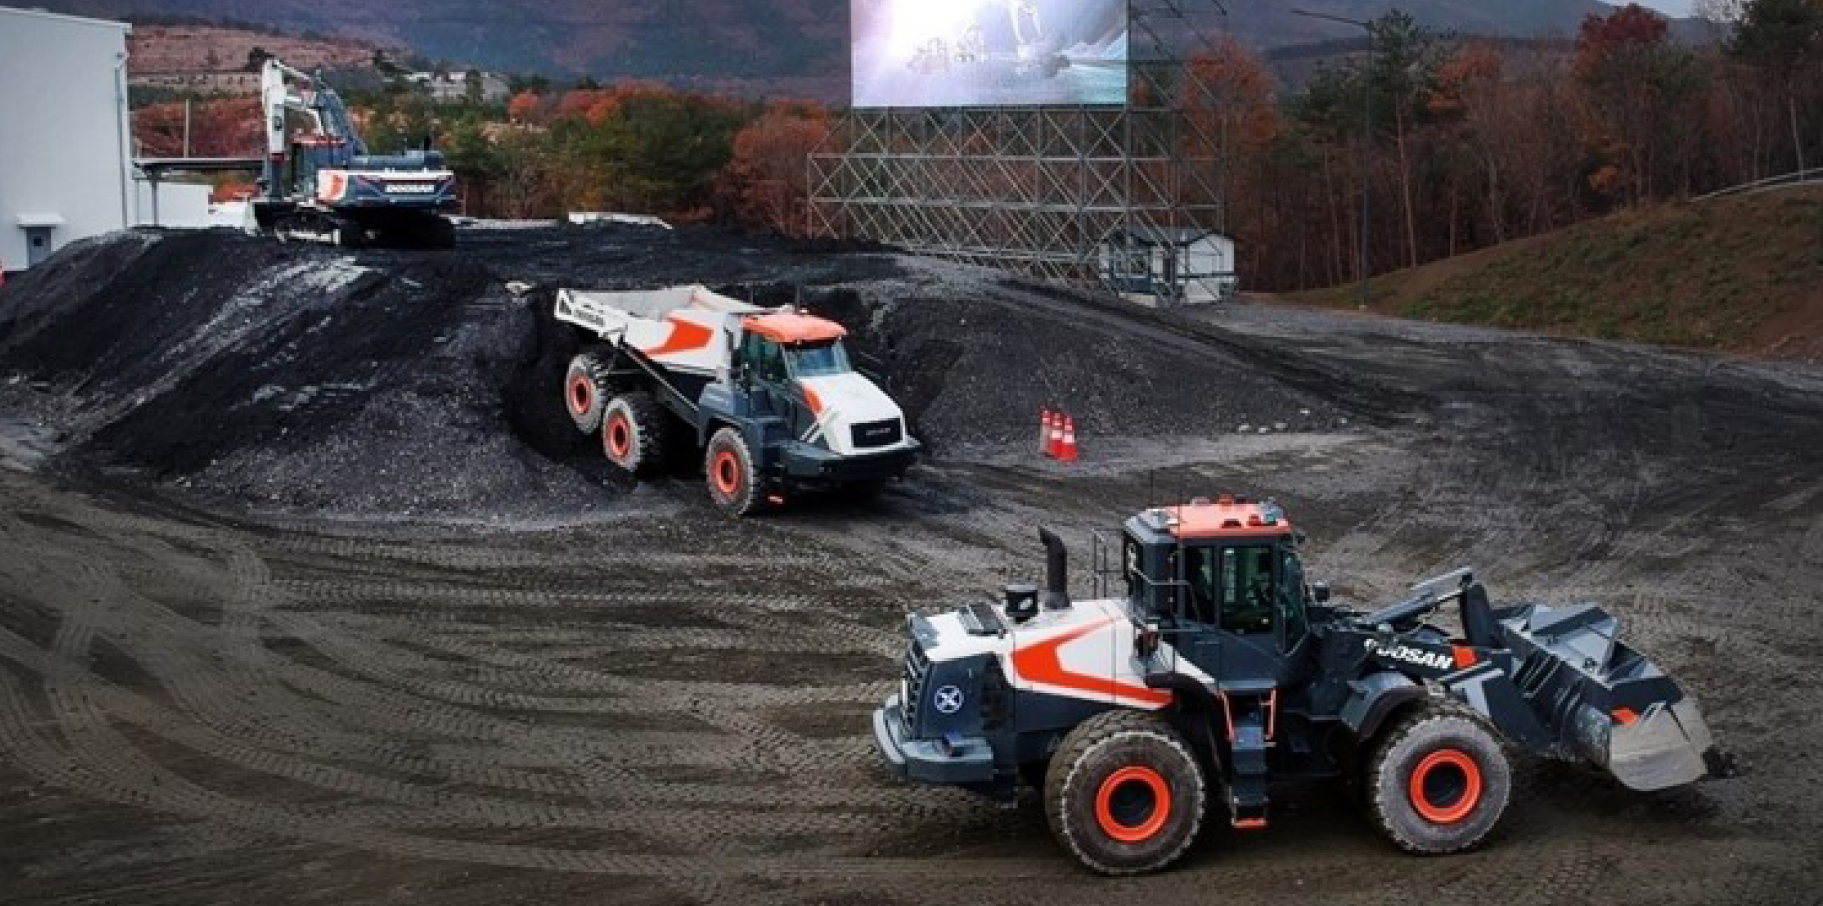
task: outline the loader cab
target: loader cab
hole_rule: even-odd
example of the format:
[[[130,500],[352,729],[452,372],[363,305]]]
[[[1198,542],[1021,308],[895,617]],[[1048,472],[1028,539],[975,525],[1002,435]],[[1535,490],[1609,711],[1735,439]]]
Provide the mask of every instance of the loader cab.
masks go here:
[[[1173,652],[1221,682],[1281,686],[1294,679],[1312,652],[1304,575],[1293,529],[1275,505],[1225,497],[1215,501],[1198,500],[1186,505],[1149,510],[1129,520],[1123,541],[1128,606],[1137,623],[1156,625]]]

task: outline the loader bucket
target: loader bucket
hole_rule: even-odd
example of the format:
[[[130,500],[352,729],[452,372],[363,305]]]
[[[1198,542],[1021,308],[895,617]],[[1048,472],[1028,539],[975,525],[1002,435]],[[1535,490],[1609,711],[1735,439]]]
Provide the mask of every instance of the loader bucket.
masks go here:
[[[1631,725],[1612,725],[1607,748],[1607,769],[1624,784],[1635,790],[1656,790],[1689,783],[1704,777],[1709,773],[1706,756],[1713,748],[1713,740],[1694,700],[1687,696],[1674,703],[1654,705]]]
[[[1707,776],[1722,761],[1695,700],[1653,662],[1618,640],[1619,620],[1592,604],[1557,608],[1532,605],[1505,611],[1497,616],[1503,641],[1517,659],[1513,680],[1544,725],[1556,738],[1556,755],[1584,759],[1605,768],[1627,787],[1645,792],[1689,783]]]

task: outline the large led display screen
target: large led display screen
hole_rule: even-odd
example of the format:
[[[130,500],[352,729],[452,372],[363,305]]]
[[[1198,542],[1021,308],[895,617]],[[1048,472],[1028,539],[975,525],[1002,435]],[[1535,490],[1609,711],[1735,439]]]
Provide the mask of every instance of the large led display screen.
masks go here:
[[[1118,105],[1126,102],[1128,29],[1126,0],[852,0],[853,105],[860,108],[1073,105]]]

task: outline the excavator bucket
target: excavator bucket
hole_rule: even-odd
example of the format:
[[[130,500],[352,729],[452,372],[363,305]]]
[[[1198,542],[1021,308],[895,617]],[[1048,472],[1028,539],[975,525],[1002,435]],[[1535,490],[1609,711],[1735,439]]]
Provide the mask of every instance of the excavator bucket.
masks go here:
[[[1726,760],[1717,750],[1696,701],[1652,661],[1619,640],[1619,620],[1593,604],[1557,608],[1529,605],[1497,613],[1499,632],[1516,659],[1513,680],[1546,727],[1555,734],[1559,756],[1585,759],[1607,769],[1626,787],[1643,791],[1664,789],[1726,772]]]

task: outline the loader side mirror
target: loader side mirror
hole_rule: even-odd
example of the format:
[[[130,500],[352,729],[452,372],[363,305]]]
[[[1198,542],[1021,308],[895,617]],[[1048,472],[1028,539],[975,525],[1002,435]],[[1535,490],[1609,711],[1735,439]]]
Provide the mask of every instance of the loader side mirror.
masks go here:
[[[1328,602],[1331,597],[1331,589],[1328,583],[1323,581],[1316,581],[1311,584],[1311,590],[1312,598],[1315,602],[1320,604]]]

